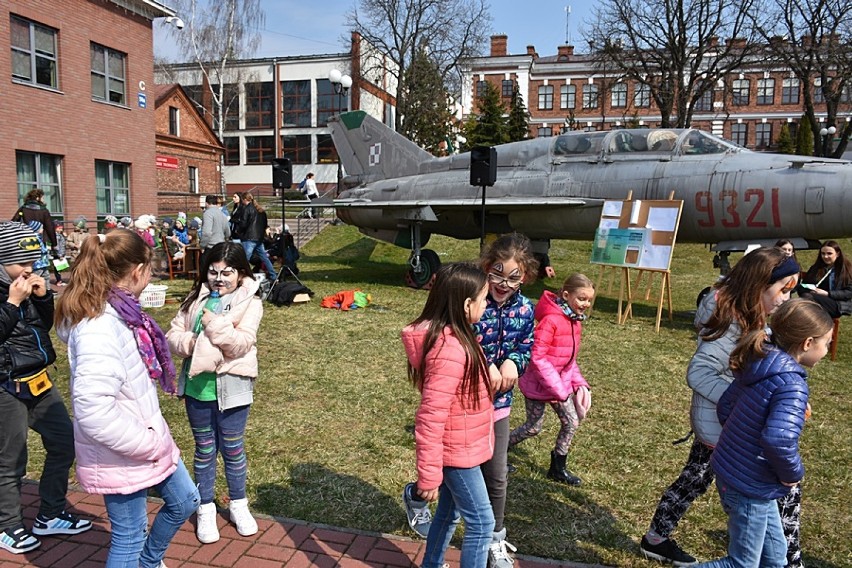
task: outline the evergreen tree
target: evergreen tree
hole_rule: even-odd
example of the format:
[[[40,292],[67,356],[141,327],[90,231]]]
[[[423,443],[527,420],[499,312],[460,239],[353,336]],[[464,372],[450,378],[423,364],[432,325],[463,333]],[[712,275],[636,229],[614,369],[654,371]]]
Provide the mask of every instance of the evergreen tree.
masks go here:
[[[409,107],[408,113],[403,118],[400,132],[414,142],[434,155],[445,155],[447,142],[451,134],[452,114],[449,109],[448,96],[438,68],[425,49],[419,49],[405,75],[404,89]]]
[[[791,135],[788,125],[785,123],[781,127],[777,141],[779,153],[790,154],[796,154],[796,147]]]
[[[812,129],[810,120],[807,115],[807,114],[803,115],[799,125],[796,142],[796,147],[795,154],[800,155],[809,156],[813,155],[814,149],[814,142]]]
[[[507,121],[499,93],[494,85],[486,81],[484,92],[477,102],[477,114],[471,116],[466,120],[463,133],[466,139],[465,149],[469,149],[475,146],[495,146],[508,141],[507,128]]]
[[[517,84],[515,84],[511,100],[507,126],[507,131],[508,141],[518,141],[527,139],[529,136],[529,123],[530,115],[525,105]]]

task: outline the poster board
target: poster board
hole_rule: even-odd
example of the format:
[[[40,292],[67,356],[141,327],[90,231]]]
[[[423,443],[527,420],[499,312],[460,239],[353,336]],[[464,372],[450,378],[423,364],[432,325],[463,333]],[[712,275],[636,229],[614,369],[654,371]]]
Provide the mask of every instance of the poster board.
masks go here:
[[[650,270],[669,270],[683,204],[683,200],[611,200],[604,202],[600,221],[594,237],[591,263]]]

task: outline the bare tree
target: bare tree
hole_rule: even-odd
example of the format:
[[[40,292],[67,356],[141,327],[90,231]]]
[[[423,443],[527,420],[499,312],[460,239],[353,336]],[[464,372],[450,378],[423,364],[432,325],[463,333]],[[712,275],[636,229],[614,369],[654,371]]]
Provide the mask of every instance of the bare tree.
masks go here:
[[[261,39],[259,31],[265,23],[265,15],[260,6],[260,0],[174,0],[175,8],[185,22],[185,29],[171,32],[185,59],[196,64],[210,93],[215,132],[224,144],[225,118],[231,105],[238,104],[238,92],[228,86],[240,81],[239,75],[229,68],[232,62],[253,55],[259,46]],[[220,193],[224,194],[224,159],[220,165],[221,179]]]
[[[601,66],[641,85],[646,85],[661,114],[661,126],[689,126],[695,106],[705,93],[714,89],[717,81],[738,68],[754,49],[752,22],[748,15],[751,10],[756,10],[759,0],[605,0],[594,12],[594,16],[584,35]],[[725,42],[720,42],[720,38],[730,38]]]
[[[487,0],[359,0],[347,16],[354,30],[379,51],[384,53],[392,62],[388,67],[398,87],[395,126],[398,131],[406,133],[405,122],[408,111],[409,90],[417,87],[405,78],[420,48],[425,49],[434,63],[450,94],[458,94],[461,83],[460,61],[480,54],[489,34],[491,20]],[[369,73],[370,69],[362,69],[362,73]]]
[[[814,142],[814,155],[840,157],[845,150],[852,131],[852,122],[837,123],[844,110],[849,115],[852,108],[852,52],[849,48],[852,37],[852,4],[847,0],[770,0],[765,20],[756,20],[757,27],[767,44],[767,57],[788,68],[802,87],[803,110],[809,120]],[[815,103],[823,100],[826,107],[826,126],[839,126],[840,143],[836,148],[826,147],[825,142],[829,139],[820,135],[821,126],[815,112]]]

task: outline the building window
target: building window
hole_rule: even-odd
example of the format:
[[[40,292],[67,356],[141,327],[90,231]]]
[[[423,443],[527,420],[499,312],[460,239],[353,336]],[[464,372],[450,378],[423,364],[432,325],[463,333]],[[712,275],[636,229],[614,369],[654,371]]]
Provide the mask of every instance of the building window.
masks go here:
[[[507,80],[503,79],[501,85],[501,96],[504,98],[511,98],[514,93],[514,81],[510,79]]]
[[[173,136],[179,136],[180,133],[179,128],[179,108],[169,106],[169,134]]]
[[[97,214],[102,215],[125,215],[129,213],[129,164],[96,160],[95,165],[96,196]]]
[[[701,94],[699,98],[695,101],[694,110],[701,112],[707,112],[712,110],[713,106],[714,93],[712,89],[708,89]]]
[[[125,67],[126,54],[91,42],[90,48],[91,70],[91,86],[93,99],[122,105],[126,104]]]
[[[222,93],[222,104],[225,123],[224,128],[225,131],[240,130],[240,109],[239,84],[225,84]],[[213,113],[213,129],[218,132],[218,116],[216,112]],[[215,85],[211,88],[218,94],[219,85]]]
[[[207,116],[208,110],[204,105],[204,101],[205,97],[209,98],[207,91],[203,85],[181,85],[184,91],[192,102],[194,107],[202,117]]]
[[[298,81],[284,81],[281,83],[282,97],[282,127],[311,127],[311,86],[309,80],[300,80]]]
[[[317,163],[322,164],[337,164],[338,158],[337,152],[330,135],[328,134],[317,134]]]
[[[224,140],[225,153],[224,151],[224,165],[240,165],[240,137],[226,137]]]
[[[747,124],[743,123],[735,123],[731,125],[731,141],[739,145],[744,147],[747,145],[748,131]]]
[[[560,109],[574,109],[576,106],[576,85],[562,85],[560,89]]]
[[[782,81],[782,104],[799,104],[800,96],[800,83],[798,78],[787,78]]]
[[[476,81],[475,90],[475,98],[481,98],[485,96],[487,88],[487,81],[483,80]]]
[[[271,163],[275,153],[273,136],[245,136],[246,149],[245,164],[267,164]]]
[[[311,164],[311,135],[290,135],[281,137],[282,157],[289,158],[293,164]]]
[[[62,206],[61,177],[60,172],[61,156],[26,152],[16,151],[18,201],[22,202],[27,193],[34,189],[43,189],[45,203],[51,213],[58,213],[63,210]]]
[[[635,88],[634,97],[634,107],[639,108],[646,108],[650,107],[650,86],[646,84],[637,84]]]
[[[199,194],[198,175],[198,168],[194,166],[188,166],[188,181],[189,185],[188,189],[190,194]]]
[[[553,135],[552,127],[548,126],[540,126],[537,130],[537,135],[539,138],[548,137],[552,137]]]
[[[755,144],[756,148],[763,148],[765,149],[770,147],[772,143],[772,125],[769,123],[756,123],[755,134],[756,137]]]
[[[813,85],[814,85],[813,92],[813,102],[816,104],[825,104],[825,97],[822,89],[821,78],[815,78]]]
[[[732,82],[732,104],[738,106],[747,106],[749,103],[749,99],[750,81],[746,79],[737,79]]]
[[[245,113],[245,129],[251,129],[262,128],[269,129],[274,127],[274,85],[270,82],[265,82],[261,83],[247,83],[245,86],[246,106]]]
[[[326,126],[329,118],[342,112],[348,110],[348,95],[344,96],[335,92],[334,87],[328,79],[319,79],[317,82],[317,126]]]
[[[625,108],[627,105],[627,85],[624,83],[617,83],[612,87],[611,94],[611,108]]]
[[[57,70],[56,30],[15,16],[11,16],[11,34],[12,74],[13,80],[58,89]]]
[[[774,104],[774,98],[775,80],[770,78],[771,79],[759,79],[757,85],[757,105],[770,105]]]
[[[586,109],[598,108],[598,86],[594,84],[583,84],[582,107]]]
[[[552,85],[543,85],[538,87],[538,110],[553,110],[553,102],[554,90]]]

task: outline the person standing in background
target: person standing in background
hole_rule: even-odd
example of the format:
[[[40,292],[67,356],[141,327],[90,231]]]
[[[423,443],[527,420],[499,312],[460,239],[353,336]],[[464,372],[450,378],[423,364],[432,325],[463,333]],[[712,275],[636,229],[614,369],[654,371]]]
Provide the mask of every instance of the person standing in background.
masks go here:
[[[205,199],[205,209],[202,219],[202,229],[200,241],[201,247],[203,251],[207,251],[215,245],[230,239],[231,235],[231,231],[228,222],[218,206],[218,196],[214,195],[207,195]]]

